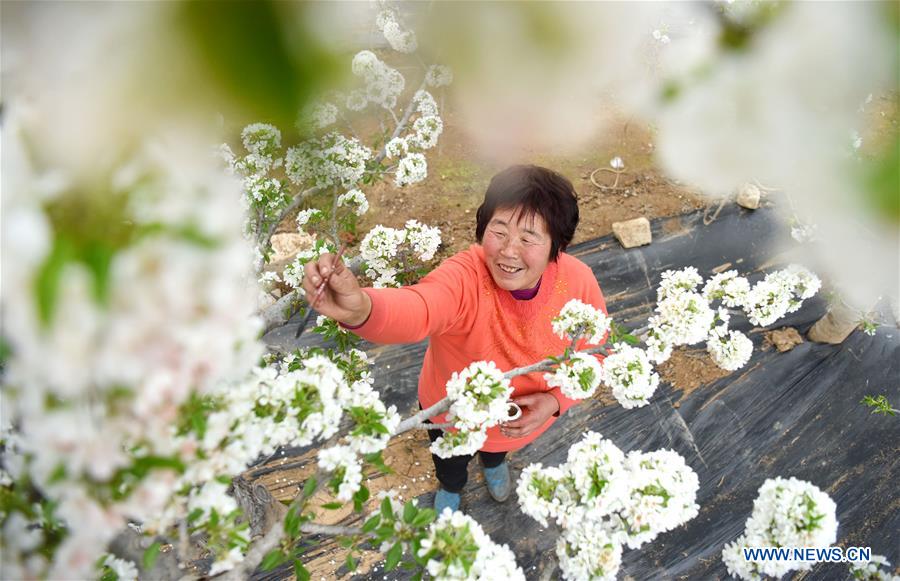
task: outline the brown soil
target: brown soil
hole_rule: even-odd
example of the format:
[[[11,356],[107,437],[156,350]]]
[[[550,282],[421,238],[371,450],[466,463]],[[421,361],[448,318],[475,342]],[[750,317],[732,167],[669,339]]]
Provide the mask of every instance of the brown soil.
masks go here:
[[[661,379],[667,382],[675,388],[683,391],[682,399],[697,389],[723,377],[727,376],[732,373],[715,365],[705,350],[691,349],[684,347],[675,348],[669,360],[657,367]]]

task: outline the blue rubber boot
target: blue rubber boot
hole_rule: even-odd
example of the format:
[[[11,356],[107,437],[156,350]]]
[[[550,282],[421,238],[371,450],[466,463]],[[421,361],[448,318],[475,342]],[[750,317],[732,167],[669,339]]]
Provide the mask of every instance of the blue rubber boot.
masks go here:
[[[449,508],[451,511],[455,511],[459,509],[461,497],[460,493],[455,493],[447,491],[441,487],[439,487],[435,495],[434,504],[434,508],[439,516],[445,508]]]
[[[505,501],[509,496],[512,490],[512,485],[508,465],[506,461],[493,468],[483,468],[485,481],[487,485],[489,493],[493,499],[499,502]]]

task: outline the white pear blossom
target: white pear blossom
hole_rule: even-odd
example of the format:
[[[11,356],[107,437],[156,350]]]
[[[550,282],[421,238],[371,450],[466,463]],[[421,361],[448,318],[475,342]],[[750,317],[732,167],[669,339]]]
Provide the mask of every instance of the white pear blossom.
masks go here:
[[[306,108],[300,118],[299,125],[306,125],[311,127],[315,130],[319,130],[334,124],[337,120],[338,116],[338,107],[332,103],[325,102],[321,103],[314,103]]]
[[[407,138],[401,137],[397,137],[390,140],[385,147],[385,153],[388,158],[401,158],[407,155],[409,151],[409,144]]]
[[[598,522],[590,519],[582,519],[578,526],[567,527],[557,540],[556,551],[563,577],[575,581],[614,581],[621,565],[622,548]]]
[[[425,82],[428,86],[437,88],[438,87],[447,86],[453,82],[453,73],[451,68],[445,65],[432,65],[426,70]]]
[[[818,277],[803,267],[796,265],[792,265],[784,269],[769,274],[755,285],[747,296],[744,309],[753,325],[768,326],[786,314],[794,312],[802,306],[803,300],[810,298],[816,294],[821,286],[821,282]]]
[[[413,101],[416,105],[416,112],[424,117],[433,116],[438,116],[439,112],[437,103],[431,94],[424,90],[419,90],[414,94]]]
[[[525,514],[532,517],[544,526],[548,526],[548,517],[561,523],[565,523],[574,512],[577,505],[579,496],[575,491],[571,478],[563,467],[544,467],[540,462],[528,466],[521,472],[516,490],[520,508]]]
[[[731,330],[732,331],[715,332],[711,333],[707,341],[707,349],[716,365],[728,371],[734,371],[744,366],[751,357],[753,349],[753,343],[748,337],[739,331]]]
[[[234,512],[238,507],[236,500],[231,496],[227,494],[228,485],[215,480],[211,480],[202,486],[192,490],[188,500],[188,509],[192,511],[199,510],[200,514],[192,523],[198,525],[207,522],[214,512],[221,518]]]
[[[754,562],[743,560],[742,547],[827,547],[835,544],[837,533],[836,506],[833,500],[816,486],[792,477],[788,479],[778,477],[773,479],[767,479],[760,488],[751,515],[746,521],[744,534],[735,541],[726,545],[723,551],[723,559],[730,574],[743,579],[758,579],[764,576],[779,577],[792,570],[808,570],[814,563],[791,560],[773,560]]]
[[[644,341],[647,347],[646,351],[648,358],[656,363],[662,363],[668,360],[671,356],[673,350],[674,342],[662,320],[659,316],[651,316],[648,321],[650,327]]]
[[[404,29],[400,23],[396,12],[390,9],[381,11],[376,19],[376,24],[383,34],[391,47],[398,52],[407,53],[412,53],[416,51],[417,47],[417,40],[414,31]]]
[[[416,134],[409,139],[415,146],[421,149],[429,149],[435,146],[443,130],[443,124],[441,118],[437,116],[422,116],[414,121],[413,128]]]
[[[514,390],[509,381],[492,361],[480,361],[471,364],[460,372],[454,372],[446,386],[447,397],[452,401],[448,416],[454,418],[456,424],[464,429],[473,430],[491,427],[508,419],[508,411],[507,400]]]
[[[427,162],[425,156],[419,153],[410,153],[401,159],[398,164],[395,175],[395,184],[399,187],[416,183],[423,181],[427,176]]]
[[[858,579],[864,581],[898,581],[898,576],[892,574],[891,564],[884,556],[878,555],[872,555],[871,559],[853,562],[849,565],[851,575],[853,579]]]
[[[118,558],[108,553],[103,559],[102,564],[113,572],[116,576],[118,581],[137,581],[138,577],[138,569],[133,561]]]
[[[439,581],[487,581],[497,579],[516,581],[525,581],[524,572],[516,565],[513,553],[504,545],[498,545],[491,540],[475,520],[459,511],[452,511],[447,507],[430,526],[428,536],[422,541],[418,557],[430,557],[425,567],[429,575]]]
[[[747,296],[750,290],[750,285],[746,278],[739,276],[737,271],[730,270],[715,275],[709,279],[703,288],[703,296],[708,301],[721,300],[727,307],[739,308],[746,302]]]
[[[670,292],[660,299],[655,309],[657,314],[654,319],[654,327],[667,342],[674,345],[695,344],[705,340],[715,321],[716,312],[711,309],[707,300],[700,294],[691,290],[674,293]]]
[[[623,503],[627,490],[626,484],[628,479],[625,473],[625,457],[621,450],[610,441],[598,433],[589,430],[581,440],[569,448],[566,465],[566,473],[572,479],[573,485],[579,496],[580,504],[595,518],[599,518],[613,511]]]
[[[619,511],[617,523],[622,526],[627,546],[634,549],[651,540],[661,533],[674,529],[697,515],[699,508],[695,501],[699,486],[698,476],[685,462],[682,456],[671,450],[658,450],[650,452],[631,451],[625,461],[625,468],[628,472],[627,483],[629,487],[623,509]]]
[[[353,186],[361,179],[365,171],[366,163],[372,156],[371,150],[363,145],[356,138],[348,138],[332,131],[321,137],[308,140],[299,145],[288,149],[285,159],[285,170],[290,180],[296,185],[310,185],[321,188],[339,185],[345,187]]]
[[[559,467],[544,467],[540,464],[530,465],[522,471],[516,488],[522,511],[547,527],[550,517],[563,529],[557,544],[557,552],[565,579],[614,579],[620,564],[623,544],[635,549],[660,534],[683,524],[697,515],[696,495],[700,486],[697,476],[680,455],[667,449],[646,453],[634,451],[626,457],[620,449],[597,433],[589,432],[569,449],[566,463]]]
[[[677,271],[669,270],[662,273],[662,278],[657,290],[657,297],[660,302],[667,298],[692,291],[704,281],[695,267],[689,266]]]
[[[364,110],[368,104],[368,100],[365,90],[357,89],[348,93],[345,100],[345,105],[349,110],[358,112]]]
[[[361,216],[367,212],[369,208],[368,200],[363,192],[357,189],[353,189],[339,196],[337,200],[338,207],[349,206],[354,206],[354,215]]]
[[[352,500],[353,496],[360,488],[362,480],[362,467],[356,452],[350,446],[338,445],[330,448],[320,450],[318,454],[319,466],[328,471],[336,473],[333,478],[336,482],[336,497],[344,502]]]
[[[443,435],[433,442],[430,447],[431,452],[441,458],[448,458],[463,455],[471,455],[479,451],[486,441],[487,437],[486,429],[463,430],[444,431]]]
[[[643,406],[648,404],[659,383],[659,376],[654,371],[646,352],[638,348],[622,343],[618,343],[613,346],[613,353],[604,359],[603,370],[603,383],[610,387],[615,398],[623,407],[630,409]]]
[[[607,315],[600,310],[577,299],[572,299],[564,305],[559,314],[552,321],[552,329],[560,338],[572,340],[583,338],[590,344],[599,344],[610,329],[611,321]]]
[[[421,223],[416,220],[408,220],[405,225],[405,242],[411,246],[414,253],[419,260],[423,261],[427,261],[432,259],[440,246],[441,242],[441,233],[439,228],[431,227]]]
[[[545,373],[544,377],[550,387],[559,387],[564,395],[571,399],[585,399],[594,394],[601,381],[603,372],[600,362],[593,356],[581,353],[575,353],[569,360],[560,364],[553,374]]]
[[[310,208],[308,209],[300,210],[297,215],[296,222],[299,230],[300,229],[315,218],[321,219],[324,215],[322,211],[315,208]]]
[[[272,125],[263,123],[256,123],[245,126],[241,134],[242,142],[247,151],[258,156],[268,158],[272,158],[281,146],[281,133],[277,128]]]

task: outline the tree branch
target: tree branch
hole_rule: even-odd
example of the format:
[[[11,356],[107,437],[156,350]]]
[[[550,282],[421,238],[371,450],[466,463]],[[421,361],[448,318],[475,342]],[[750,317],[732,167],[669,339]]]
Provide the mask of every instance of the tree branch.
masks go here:
[[[358,527],[354,527],[335,525],[328,525],[313,523],[307,523],[302,525],[300,530],[305,533],[312,534],[335,535],[355,535],[362,534],[362,529]]]
[[[399,435],[416,428],[420,425],[427,419],[433,416],[441,414],[449,410],[451,402],[447,397],[426,409],[422,410],[410,417],[402,421],[398,426],[397,430],[394,435]]]

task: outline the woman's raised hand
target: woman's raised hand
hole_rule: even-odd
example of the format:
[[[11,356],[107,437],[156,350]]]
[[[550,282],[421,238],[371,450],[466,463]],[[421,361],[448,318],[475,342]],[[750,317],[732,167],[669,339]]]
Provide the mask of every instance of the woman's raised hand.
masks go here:
[[[371,311],[371,299],[362,290],[354,274],[344,265],[342,260],[331,254],[323,254],[317,261],[309,262],[304,266],[305,274],[303,284],[307,299],[315,304],[311,305],[317,312],[350,326],[360,325],[366,321]],[[318,302],[315,298],[322,281],[328,279]]]

